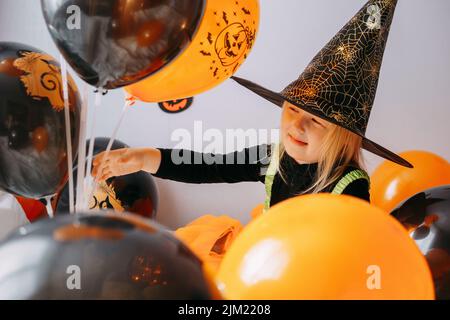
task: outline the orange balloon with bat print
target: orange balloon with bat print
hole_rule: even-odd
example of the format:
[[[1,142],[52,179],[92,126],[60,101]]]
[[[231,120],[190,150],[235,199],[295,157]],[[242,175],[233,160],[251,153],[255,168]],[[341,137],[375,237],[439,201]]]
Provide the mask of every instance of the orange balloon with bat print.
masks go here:
[[[254,43],[259,24],[259,0],[207,0],[204,15],[198,30],[188,48],[177,58],[158,72],[136,83],[125,87],[126,91],[132,96],[144,102],[159,102],[182,99],[193,96],[206,91],[216,86],[233,75],[243,63],[249,54]]]

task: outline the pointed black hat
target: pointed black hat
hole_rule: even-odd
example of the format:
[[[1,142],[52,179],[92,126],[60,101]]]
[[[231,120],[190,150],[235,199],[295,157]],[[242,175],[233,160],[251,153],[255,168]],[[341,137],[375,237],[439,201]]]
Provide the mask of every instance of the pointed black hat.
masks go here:
[[[363,138],[363,148],[391,161],[407,167],[413,167],[409,162],[392,152],[365,137],[366,130],[376,93],[381,65],[391,23],[393,18],[397,0],[370,0],[331,40],[314,58],[300,76],[280,93],[269,90],[242,78],[231,77],[236,81],[257,94],[281,107],[286,100],[308,112],[349,130]]]

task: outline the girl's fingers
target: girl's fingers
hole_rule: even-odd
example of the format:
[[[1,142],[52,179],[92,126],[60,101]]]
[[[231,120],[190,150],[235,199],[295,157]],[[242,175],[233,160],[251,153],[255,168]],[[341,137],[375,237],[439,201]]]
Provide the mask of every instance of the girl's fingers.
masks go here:
[[[94,177],[96,177],[99,172],[100,168],[103,172],[104,167],[99,164],[93,164],[92,171],[91,170],[91,175]]]
[[[110,170],[109,166],[104,166],[102,169],[101,175],[103,176],[104,175],[109,172],[111,172],[111,168]]]
[[[107,179],[106,175],[102,175],[95,181],[100,182],[105,181]]]
[[[116,160],[120,163],[125,163],[129,161],[131,157],[129,152],[126,148],[125,150],[118,150],[118,160]]]
[[[130,156],[127,149],[121,149],[117,150],[113,150],[109,152],[108,157],[106,157],[106,152],[99,153],[93,160],[93,166],[91,174],[94,178],[98,176],[100,171],[100,176],[98,180],[107,180],[103,178],[108,174],[109,174],[108,178],[113,176],[111,168],[111,163],[115,164],[120,163],[125,163],[130,160]]]
[[[101,165],[94,166],[92,171],[91,175],[99,181],[103,180],[103,176],[107,173],[112,173],[112,171],[108,164],[103,165],[99,164]],[[98,179],[97,177],[99,175]],[[101,173],[100,171],[101,169]],[[100,172],[100,175],[99,174]]]
[[[100,177],[99,181],[104,181],[108,179],[113,176],[111,171],[109,171],[105,173]]]
[[[129,159],[129,157],[127,156],[123,156],[121,157],[116,161],[119,163],[126,163]]]
[[[96,175],[97,172],[99,168],[103,168],[109,166],[109,165],[111,162],[111,161],[110,157],[106,158],[105,159],[104,154],[100,154],[93,160],[92,165],[92,175]]]
[[[111,161],[111,155],[110,155],[107,157],[104,156],[107,154],[99,154],[99,155],[95,157],[93,161],[93,165],[97,165],[97,166],[102,164],[103,163],[107,163]]]
[[[100,164],[101,163],[104,156],[104,153],[103,152],[99,154],[94,157],[93,162],[92,162],[94,166],[96,166]]]

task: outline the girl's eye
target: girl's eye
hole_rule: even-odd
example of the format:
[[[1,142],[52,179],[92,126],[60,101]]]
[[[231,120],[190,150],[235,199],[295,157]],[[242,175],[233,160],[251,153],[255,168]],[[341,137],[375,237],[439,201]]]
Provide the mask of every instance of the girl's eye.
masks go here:
[[[322,127],[324,126],[319,122],[319,121],[314,118],[312,118],[312,121],[316,124]]]
[[[289,107],[290,110],[297,113],[300,112],[294,107]]]

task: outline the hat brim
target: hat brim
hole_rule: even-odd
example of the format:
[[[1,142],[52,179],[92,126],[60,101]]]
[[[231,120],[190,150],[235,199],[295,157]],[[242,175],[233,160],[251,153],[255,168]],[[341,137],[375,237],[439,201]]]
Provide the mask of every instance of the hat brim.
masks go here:
[[[306,111],[327,121],[342,127],[353,132],[362,138],[362,148],[383,158],[391,161],[405,167],[413,168],[412,164],[400,156],[376,143],[367,138],[361,133],[347,128],[333,119],[327,117],[322,113],[320,113],[306,105],[303,105],[291,100],[287,97],[285,97],[281,94],[265,88],[257,84],[245,79],[233,76],[232,79],[256,94],[280,107],[282,107],[285,101],[286,101]]]

